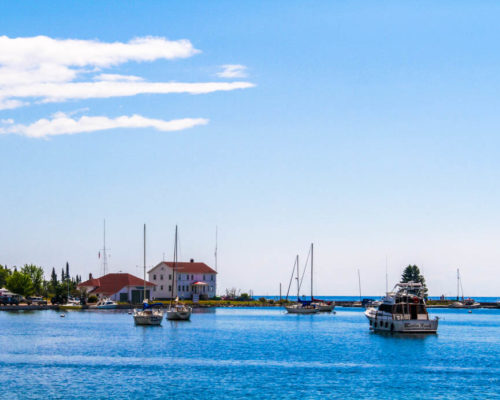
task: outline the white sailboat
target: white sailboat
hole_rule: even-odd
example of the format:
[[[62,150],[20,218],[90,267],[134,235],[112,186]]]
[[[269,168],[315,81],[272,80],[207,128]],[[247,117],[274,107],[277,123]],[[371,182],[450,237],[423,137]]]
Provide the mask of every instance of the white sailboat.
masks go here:
[[[473,309],[478,308],[480,307],[480,303],[476,302],[474,299],[470,298],[464,298],[464,296],[462,284],[459,269],[457,269],[457,301],[452,303],[450,306],[452,308],[460,308]],[[462,292],[461,301],[459,301],[460,295],[460,288]]]
[[[297,254],[296,259],[292,273],[292,276],[290,281],[289,288],[290,289],[291,284],[293,276],[296,270],[297,290],[297,303],[289,305],[285,305],[286,311],[291,314],[314,314],[319,312],[318,308],[310,304],[310,302],[304,302],[300,300],[300,280],[299,273],[300,275],[299,266],[299,257]],[[288,292],[286,297],[288,299]]]
[[[174,303],[172,305],[172,300],[167,310],[166,315],[167,320],[185,321],[189,320],[192,312],[192,308],[184,304],[179,304],[179,300],[177,296]],[[178,229],[176,225],[175,234],[174,256],[173,275],[173,281],[171,294],[171,298],[173,298],[174,288],[177,285],[176,280],[176,270],[178,254],[177,252],[178,234]]]
[[[136,325],[144,325],[146,326],[155,325],[157,326],[161,324],[163,317],[163,312],[158,308],[164,306],[160,303],[154,304],[148,304],[146,296],[146,226],[144,223],[144,275],[143,298],[143,309],[135,309],[133,315],[134,321]]]

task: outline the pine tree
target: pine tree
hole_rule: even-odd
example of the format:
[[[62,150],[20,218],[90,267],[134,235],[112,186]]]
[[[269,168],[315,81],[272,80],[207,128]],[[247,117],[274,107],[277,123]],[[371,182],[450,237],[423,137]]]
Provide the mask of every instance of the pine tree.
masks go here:
[[[57,275],[55,271],[55,268],[52,269],[51,278],[51,283],[53,286],[53,287],[57,286],[58,280]]]
[[[65,276],[65,272],[63,267],[62,269],[61,274],[61,282],[64,282],[66,278]]]
[[[69,279],[70,278],[69,269],[69,264],[70,263],[66,262],[66,279]]]
[[[422,290],[423,296],[427,298],[428,293],[428,289],[426,285],[425,279],[423,275],[421,275],[419,268],[415,265],[408,265],[403,272],[403,273],[401,277],[401,283],[413,282],[417,283],[421,283],[423,287],[423,292]]]

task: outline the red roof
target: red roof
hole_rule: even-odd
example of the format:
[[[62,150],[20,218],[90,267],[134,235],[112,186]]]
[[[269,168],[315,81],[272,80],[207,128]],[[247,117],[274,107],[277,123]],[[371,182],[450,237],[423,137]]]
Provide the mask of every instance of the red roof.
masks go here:
[[[110,295],[114,294],[118,292],[123,288],[127,286],[144,286],[144,280],[127,273],[110,273],[100,278],[96,278],[80,283],[77,287],[97,287],[91,293],[101,293],[106,295]],[[155,286],[153,283],[146,281],[146,286],[150,287]]]
[[[218,273],[206,264],[201,262],[177,262],[175,265],[175,271],[181,273],[189,273],[193,274],[197,273],[216,274]],[[171,268],[174,268],[174,262],[163,261],[148,272],[152,272],[154,269],[163,264]]]

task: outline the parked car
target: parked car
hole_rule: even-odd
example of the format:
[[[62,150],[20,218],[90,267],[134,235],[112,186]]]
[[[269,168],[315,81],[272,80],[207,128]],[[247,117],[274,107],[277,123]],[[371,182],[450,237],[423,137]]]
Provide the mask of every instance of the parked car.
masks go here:
[[[44,297],[32,297],[28,296],[26,299],[27,304],[30,305],[32,304],[37,305],[47,305],[47,301],[42,298]]]
[[[4,296],[0,296],[0,305],[18,305],[20,302],[22,298],[21,296],[17,295],[2,295]]]

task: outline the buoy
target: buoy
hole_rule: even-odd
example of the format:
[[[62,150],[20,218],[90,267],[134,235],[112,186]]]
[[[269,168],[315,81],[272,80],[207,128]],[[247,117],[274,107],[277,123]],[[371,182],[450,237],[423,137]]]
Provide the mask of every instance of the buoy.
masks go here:
[[[128,314],[131,315],[133,313],[130,311],[128,311]]]
[[[60,314],[60,317],[64,318],[65,316],[65,314]]]

